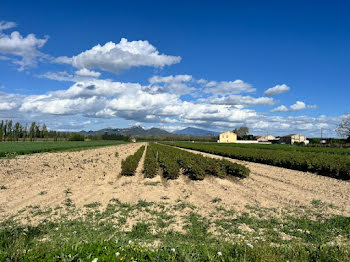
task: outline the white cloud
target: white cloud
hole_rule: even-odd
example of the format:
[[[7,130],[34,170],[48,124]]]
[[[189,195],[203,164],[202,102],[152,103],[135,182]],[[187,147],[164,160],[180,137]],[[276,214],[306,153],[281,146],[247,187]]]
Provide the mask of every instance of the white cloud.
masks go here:
[[[273,99],[274,98],[264,97],[260,97],[256,98],[249,96],[233,95],[228,96],[219,98],[210,98],[208,101],[213,104],[230,105],[244,105],[242,106],[251,105],[270,105],[268,106],[274,105],[278,102]]]
[[[34,34],[30,34],[25,37],[23,37],[19,32],[15,31],[8,35],[0,32],[0,54],[6,55],[5,58],[20,66],[18,70],[21,71],[29,67],[37,65],[37,59],[46,57],[48,57],[38,50],[43,47],[48,40],[47,36],[41,39],[36,37]],[[0,25],[3,29],[7,29],[15,26],[14,22],[1,22]],[[16,57],[20,57],[22,59],[14,58]]]
[[[18,25],[14,22],[12,22],[0,21],[0,31],[6,30],[17,26]]]
[[[154,76],[149,79],[150,86],[146,86],[145,90],[149,89],[149,92],[156,93],[162,93],[166,92],[179,95],[190,93],[194,89],[188,85],[189,83],[187,82],[190,82],[194,80],[192,76],[190,75],[171,75],[169,76],[164,77],[158,76]]]
[[[41,78],[45,78],[58,81],[74,81],[74,76],[65,71],[61,72],[49,72],[39,75],[38,75],[35,77]]]
[[[290,90],[290,87],[284,84],[280,85],[277,85],[271,88],[267,89],[264,93],[265,96],[271,96],[279,94],[286,92]]]
[[[109,42],[102,46],[100,45],[96,45],[91,49],[70,58],[68,57],[58,57],[55,61],[59,63],[67,63],[72,65],[77,68],[84,69],[99,69],[116,73],[123,69],[128,69],[132,67],[146,66],[161,67],[181,62],[181,57],[177,56],[171,56],[159,53],[157,49],[147,41],[129,41],[123,37],[120,42],[117,44]]]
[[[16,103],[12,102],[8,103],[10,102],[3,102],[1,103],[0,104],[0,110],[10,110],[16,107]]]
[[[296,103],[290,106],[290,110],[293,111],[297,111],[301,110],[306,109],[306,105],[305,103],[301,101],[297,101]]]
[[[164,77],[158,76],[154,76],[149,79],[149,81],[151,84],[160,83],[166,83],[183,82],[188,82],[192,80],[194,78],[190,75],[174,75],[176,76],[171,75],[169,76]]]
[[[282,105],[278,107],[271,110],[271,112],[283,112],[298,111],[306,109],[314,109],[318,107],[315,105],[306,105],[304,102],[300,101],[296,101],[296,103],[292,105],[288,108],[286,106]]]
[[[303,102],[301,101],[297,101],[296,103],[290,106],[290,110],[293,111],[297,111],[305,109],[313,109],[317,107],[316,105],[307,105]]]
[[[286,106],[282,105],[280,106],[279,106],[271,110],[271,112],[288,112],[289,110]]]
[[[85,68],[84,68],[82,69],[81,69],[75,72],[76,75],[81,76],[87,76],[94,77],[98,78],[101,74],[101,73],[95,71],[89,70]]]
[[[207,89],[203,90],[207,93],[211,93],[217,95],[236,94],[246,92],[254,92],[256,89],[251,86],[250,84],[244,82],[244,81],[237,79],[239,80],[231,81],[220,81],[222,82],[211,81],[206,84]]]

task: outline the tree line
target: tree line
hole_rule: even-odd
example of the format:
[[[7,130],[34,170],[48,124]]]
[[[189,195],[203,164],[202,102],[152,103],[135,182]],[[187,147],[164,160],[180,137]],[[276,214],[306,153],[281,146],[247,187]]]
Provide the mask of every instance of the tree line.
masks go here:
[[[74,133],[68,132],[60,132],[56,131],[48,130],[45,124],[40,125],[39,123],[33,122],[29,125],[27,124],[23,125],[18,122],[15,123],[11,120],[0,120],[0,141],[34,141],[40,139],[48,139],[56,141],[59,140],[70,140],[73,136]],[[83,138],[84,141],[84,135]]]

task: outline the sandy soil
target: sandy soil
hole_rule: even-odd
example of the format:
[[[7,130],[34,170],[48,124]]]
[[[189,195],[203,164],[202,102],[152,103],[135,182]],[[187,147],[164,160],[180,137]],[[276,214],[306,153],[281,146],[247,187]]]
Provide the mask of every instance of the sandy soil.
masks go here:
[[[121,160],[134,153],[144,143],[137,143],[73,152],[49,153],[21,156],[14,159],[0,159],[0,185],[7,188],[0,190],[0,221],[29,205],[36,205],[54,207],[61,204],[67,197],[71,198],[78,208],[93,202],[99,202],[106,205],[110,199],[117,198],[121,201],[135,203],[141,200],[170,203],[175,205],[179,199],[200,207],[204,215],[214,211],[217,206],[214,199],[221,199],[220,204],[227,209],[234,209],[239,212],[247,211],[246,205],[259,206],[266,208],[276,208],[277,212],[289,209],[305,210],[313,208],[311,201],[320,200],[331,208],[325,208],[326,213],[350,216],[350,183],[330,178],[318,176],[313,174],[260,164],[234,160],[230,161],[244,164],[251,169],[251,176],[245,180],[223,179],[209,177],[202,181],[192,181],[182,175],[178,180],[166,181],[158,175],[152,179],[145,179],[142,173],[143,155],[135,177],[120,177]],[[120,153],[118,157],[114,156],[116,152]]]

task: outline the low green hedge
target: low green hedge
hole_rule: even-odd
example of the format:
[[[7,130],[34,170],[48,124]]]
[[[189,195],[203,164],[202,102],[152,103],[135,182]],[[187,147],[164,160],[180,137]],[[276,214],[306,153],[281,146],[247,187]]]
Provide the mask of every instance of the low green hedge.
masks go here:
[[[121,163],[122,168],[121,175],[124,176],[134,176],[139,162],[143,154],[145,147],[146,146],[141,146],[136,152],[135,154],[129,156],[124,160],[122,160],[122,165]]]
[[[320,175],[332,177],[337,179],[350,180],[350,156],[346,155],[326,154],[322,153],[310,152],[286,151],[282,150],[271,150],[265,149],[236,147],[231,145],[219,145],[208,143],[197,143],[175,142],[167,142],[166,144],[213,154],[236,159],[260,163],[298,170],[316,173]]]

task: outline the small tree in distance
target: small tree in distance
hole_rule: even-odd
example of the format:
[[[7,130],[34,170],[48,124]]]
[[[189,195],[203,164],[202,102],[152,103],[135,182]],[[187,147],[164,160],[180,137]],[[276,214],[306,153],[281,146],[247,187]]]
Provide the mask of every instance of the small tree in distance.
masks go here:
[[[232,131],[237,134],[237,137],[241,139],[245,137],[246,136],[248,136],[249,132],[249,128],[247,127],[240,127],[238,130],[237,128]]]
[[[345,118],[339,125],[336,130],[337,134],[342,137],[347,137],[347,142],[350,142],[350,114],[347,114]]]

